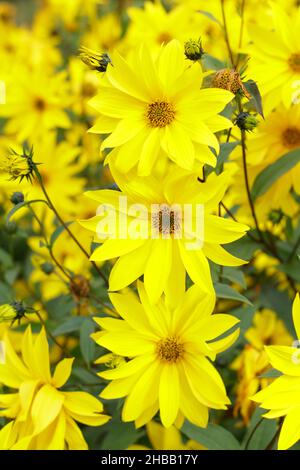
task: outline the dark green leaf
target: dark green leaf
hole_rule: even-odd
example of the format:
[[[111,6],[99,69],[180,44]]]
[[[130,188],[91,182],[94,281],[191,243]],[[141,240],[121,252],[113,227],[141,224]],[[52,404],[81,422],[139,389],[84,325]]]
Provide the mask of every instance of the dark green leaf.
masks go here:
[[[237,301],[245,303],[249,305],[253,305],[252,304],[249,299],[248,299],[244,296],[228,285],[227,284],[215,283],[214,287],[215,287],[216,294],[218,298],[228,299]]]
[[[264,450],[269,444],[274,436],[276,432],[277,427],[276,420],[265,419],[261,416],[266,412],[259,407],[252,416],[248,430],[243,440],[243,449],[247,444],[247,449],[252,450]]]
[[[210,55],[205,53],[202,58],[201,60],[205,69],[208,70],[222,70],[225,66],[223,62],[222,62],[218,59]]]
[[[197,12],[202,14],[218,24],[220,26],[222,26],[220,22],[211,12],[202,10],[197,10]]]
[[[143,435],[143,431],[135,429],[134,425],[131,423],[122,423],[119,421],[113,421],[107,426],[109,430],[107,434],[103,440],[101,444],[101,449],[110,450],[124,450],[134,443]]]
[[[73,333],[79,331],[85,319],[84,317],[74,317],[76,316],[69,318],[60,325],[54,330],[52,334],[55,336],[66,335],[64,334]]]
[[[245,87],[248,92],[252,97],[253,103],[256,110],[262,117],[264,117],[262,105],[262,100],[260,92],[256,83],[252,80],[248,80],[248,81],[243,83]]]
[[[237,268],[231,267],[224,267],[222,275],[222,277],[236,284],[240,285],[243,289],[247,289],[247,284],[243,272]]]
[[[275,378],[279,377],[283,375],[280,371],[277,370],[272,368],[272,369],[269,370],[260,375],[259,378]]]
[[[240,144],[240,140],[235,142],[230,142],[222,143],[220,148],[220,152],[217,158],[216,174],[220,174],[222,172],[222,168],[224,163],[228,160],[228,158],[233,150]]]
[[[92,319],[88,318],[86,318],[82,324],[80,330],[80,347],[83,357],[85,361],[88,365],[94,360],[95,354],[95,343],[93,339],[89,336],[95,331],[95,323]]]
[[[229,431],[222,427],[214,424],[209,424],[205,429],[198,427],[191,423],[186,420],[181,430],[189,439],[192,439],[205,446],[210,450],[241,450],[239,442],[237,440]]]
[[[61,225],[62,226],[57,227],[53,233],[52,234],[50,238],[50,244],[53,245],[59,236],[65,231],[65,227]],[[64,224],[67,226],[67,227],[73,223],[74,222],[70,221]]]
[[[257,176],[255,180],[251,191],[253,199],[255,199],[265,193],[272,185],[276,181],[282,176],[289,171],[296,165],[300,162],[300,149],[296,149],[286,154],[280,158],[275,162],[269,165]]]

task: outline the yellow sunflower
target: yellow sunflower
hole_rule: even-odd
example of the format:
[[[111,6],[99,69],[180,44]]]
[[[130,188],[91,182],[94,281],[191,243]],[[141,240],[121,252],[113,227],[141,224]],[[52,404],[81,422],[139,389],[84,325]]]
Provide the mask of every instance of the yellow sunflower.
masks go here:
[[[219,144],[214,132],[231,127],[230,121],[219,114],[234,97],[229,91],[214,88],[200,89],[203,77],[201,66],[197,63],[191,65],[185,58],[183,46],[175,39],[160,49],[159,55],[152,56],[146,46],[142,46],[132,54],[130,61],[126,61],[116,52],[112,58],[113,66],[109,65],[100,85],[99,94],[91,100],[91,105],[101,114],[91,131],[102,134],[111,134],[102,142],[102,149],[115,148],[112,152],[115,164],[120,171],[127,172],[138,164],[138,174],[149,175],[162,150],[177,164],[185,169],[192,170],[196,159],[214,166],[217,159],[208,147],[218,152]]]
[[[274,3],[272,4],[273,20],[265,27],[252,25],[250,34],[251,38],[250,44],[246,49],[250,56],[249,69],[249,75],[257,81],[261,92],[264,98],[264,107],[266,114],[278,106],[282,101],[287,108],[299,98],[300,80],[300,47],[298,38],[300,25],[300,8],[296,9],[292,17],[289,15],[279,6]]]
[[[34,339],[29,325],[24,334],[22,344],[22,359],[17,355],[7,335],[4,339],[5,345],[5,363],[0,365],[0,372],[1,382],[7,387],[16,391],[0,394],[0,415],[13,420],[1,430],[0,439],[0,449],[27,450],[35,450],[40,449],[49,450],[80,449],[85,451],[88,447],[76,421],[91,426],[100,426],[109,420],[108,416],[102,414],[103,406],[101,402],[93,396],[85,392],[69,392],[60,390],[71,374],[73,359],[64,359],[56,367],[55,372],[51,376],[49,361],[49,348],[44,328]]]
[[[86,228],[96,233],[95,242],[105,242],[93,252],[91,260],[102,261],[119,257],[110,274],[110,290],[115,291],[124,288],[143,275],[146,289],[151,301],[156,302],[163,291],[171,293],[176,299],[181,291],[180,286],[185,284],[185,270],[192,280],[207,291],[213,289],[208,258],[217,264],[235,266],[245,263],[228,253],[221,245],[229,243],[242,237],[249,227],[213,214],[227,189],[226,174],[221,176],[211,175],[206,183],[199,183],[196,175],[190,174],[174,166],[164,178],[125,176],[114,170],[113,176],[121,191],[109,190],[90,191],[85,195],[99,202],[98,215],[80,223]],[[126,207],[122,204],[126,202]]]
[[[137,283],[141,304],[133,293],[121,294],[111,294],[111,300],[122,319],[102,318],[94,318],[103,330],[92,335],[96,342],[116,354],[130,358],[128,362],[114,369],[98,373],[102,377],[113,381],[102,391],[101,396],[106,399],[126,397],[121,417],[125,421],[134,421],[138,427],[149,422],[159,410],[162,423],[167,428],[175,423],[180,424],[184,418],[201,427],[206,427],[208,420],[208,408],[226,409],[229,402],[222,379],[210,361],[215,359],[217,353],[227,349],[236,339],[239,333],[239,329],[217,341],[217,338],[236,325],[238,321],[235,317],[224,314],[211,315],[215,301],[215,295],[205,293],[195,285],[185,293],[181,303],[173,310],[163,298],[154,306],[150,304],[142,283]]]
[[[266,346],[265,349],[269,359],[270,364],[283,374],[266,388],[253,396],[252,400],[259,403],[261,407],[269,411],[263,415],[265,418],[272,419],[281,417],[284,418],[278,442],[278,449],[283,450],[287,449],[294,445],[300,438],[300,430],[299,426],[300,412],[300,362],[298,344],[299,346],[299,339],[291,346]],[[300,299],[298,293],[293,304],[293,320],[296,333],[298,338],[300,338]]]

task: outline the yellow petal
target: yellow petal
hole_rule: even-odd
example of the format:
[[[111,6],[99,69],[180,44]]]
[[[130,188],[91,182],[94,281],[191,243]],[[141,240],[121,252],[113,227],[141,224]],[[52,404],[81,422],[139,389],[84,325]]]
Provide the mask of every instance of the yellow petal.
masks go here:
[[[175,421],[178,413],[180,398],[180,393],[179,380],[178,373],[176,365],[171,364],[163,366],[161,373],[159,387],[159,399],[160,415],[162,423],[165,427],[169,428]]]
[[[55,388],[59,388],[63,386],[67,381],[69,378],[71,374],[72,369],[72,365],[74,361],[74,358],[66,358],[57,364],[55,371],[53,376],[52,383]]]
[[[32,409],[31,413],[33,421],[34,427],[34,433],[37,434],[41,432],[51,424],[56,418],[60,412],[62,408],[64,400],[64,396],[51,386],[49,385],[45,385],[40,389],[35,398],[32,405]]]
[[[293,317],[293,321],[297,336],[298,339],[300,339],[300,300],[299,293],[297,293],[293,303],[292,313]]]
[[[300,406],[292,409],[287,415],[284,420],[280,434],[278,444],[278,450],[285,450],[289,448],[295,444],[300,438]]]

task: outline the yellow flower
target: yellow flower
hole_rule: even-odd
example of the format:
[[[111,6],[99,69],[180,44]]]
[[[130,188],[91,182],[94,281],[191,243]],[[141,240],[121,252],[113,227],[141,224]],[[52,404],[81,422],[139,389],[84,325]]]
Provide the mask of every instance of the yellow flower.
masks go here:
[[[232,369],[237,371],[238,375],[238,381],[235,392],[237,396],[234,407],[234,414],[236,415],[240,412],[245,424],[248,423],[254,410],[254,403],[248,398],[260,389],[265,387],[270,383],[270,379],[266,378],[260,377],[269,367],[269,363],[267,355],[264,349],[264,345],[269,344],[283,344],[290,345],[292,342],[292,337],[288,332],[282,320],[277,318],[276,314],[272,310],[264,309],[260,312],[256,312],[254,316],[253,325],[244,334],[245,338],[249,343],[245,347],[241,353],[234,361],[231,365]]]
[[[247,154],[248,174],[251,187],[257,176],[270,165],[289,152],[300,148],[300,104],[293,105],[288,109],[281,105],[275,110],[271,112],[266,120],[261,120],[257,128],[247,139]],[[291,193],[291,189],[295,190],[297,194],[300,194],[300,164],[296,164],[293,168],[278,178],[266,192],[256,199],[255,206],[261,227],[270,230],[267,219],[270,212],[274,209],[280,209],[286,214],[293,216],[298,210],[298,205]],[[232,205],[238,204],[242,205],[238,214],[238,218],[242,220],[249,211],[247,208],[247,197],[243,178],[237,178],[237,175],[242,174],[242,155],[241,148],[237,147],[233,152],[231,157],[238,165],[232,179],[232,188],[231,193]],[[227,165],[232,167],[232,161]]]
[[[50,74],[38,68],[33,72],[22,66],[17,69],[7,82],[6,95],[6,103],[0,106],[0,117],[9,118],[4,129],[7,134],[17,135],[20,142],[38,135],[42,136],[45,131],[58,127],[63,128],[69,128],[71,123],[64,109],[69,105],[70,100],[65,72]]]
[[[299,426],[300,414],[300,403],[299,399],[300,389],[300,368],[299,349],[295,346],[267,346],[265,349],[271,365],[283,374],[278,378],[269,386],[252,397],[251,399],[259,403],[262,408],[270,410],[263,415],[265,418],[272,419],[280,417],[284,417],[283,423],[279,438],[278,449],[283,450],[287,449],[294,445],[300,438],[300,430]],[[299,294],[297,294],[293,304],[293,321],[297,336],[300,339],[300,301]]]
[[[218,177],[212,174],[206,183],[199,183],[196,175],[188,174],[174,166],[163,180],[151,176],[142,178],[122,175],[114,170],[112,175],[122,192],[111,190],[91,191],[85,194],[100,203],[98,215],[89,220],[80,222],[85,228],[96,232],[95,241],[105,242],[93,252],[91,260],[102,261],[119,257],[110,274],[110,290],[115,291],[124,288],[143,275],[146,290],[152,302],[156,302],[164,290],[176,299],[181,294],[185,280],[185,270],[194,283],[198,284],[206,291],[212,289],[211,275],[207,258],[218,264],[232,266],[244,265],[244,262],[229,253],[219,245],[229,243],[242,237],[249,227],[212,214],[216,209],[226,190],[226,173]],[[113,213],[104,217],[100,214],[100,209],[106,210],[107,206],[112,209]],[[127,196],[127,207],[122,207],[121,197]],[[137,205],[141,215],[135,220],[133,210],[137,211]],[[107,233],[103,234],[108,219]],[[142,225],[140,234],[137,225]],[[119,223],[120,227],[115,226],[115,222]]]
[[[171,426],[168,428],[163,427],[162,425],[154,421],[150,421],[146,426],[147,434],[149,440],[151,444],[153,450],[206,450],[204,446],[193,440],[188,440],[185,444],[182,440],[181,433],[175,426]],[[128,450],[150,450],[148,447],[136,444],[129,447]]]
[[[143,7],[132,7],[128,8],[128,14],[130,18],[130,24],[125,39],[127,47],[132,47],[143,42],[147,44],[151,49],[158,50],[162,44],[166,44],[174,39],[178,39],[182,43],[195,35],[196,38],[203,29],[202,15],[195,15],[194,11],[184,5],[167,10],[162,6],[161,2],[155,2],[145,1]],[[180,29],[178,26],[180,23]]]
[[[19,154],[13,150],[11,150],[7,153],[1,157],[0,164],[0,176],[3,177],[3,176],[10,181],[14,181],[19,180],[20,183],[24,179],[31,181],[33,174],[34,165],[32,159],[32,151],[27,152],[24,148],[24,151]]]
[[[296,9],[292,17],[279,6],[273,2],[272,7],[273,17],[273,21],[267,23],[269,27],[264,27],[252,25],[250,32],[251,38],[251,44],[246,48],[251,58],[249,65],[249,76],[256,80],[264,99],[264,108],[267,113],[278,106],[282,101],[287,108],[292,104],[294,98],[299,96],[300,64],[300,50],[298,38],[298,34],[300,22],[300,9]]]
[[[117,53],[112,55],[113,66],[108,66],[105,76],[102,80],[98,95],[91,100],[91,105],[102,114],[90,131],[102,134],[111,134],[102,142],[102,149],[114,148],[113,157],[117,168],[123,172],[127,172],[138,164],[139,175],[149,175],[162,150],[177,164],[185,169],[192,170],[196,159],[214,166],[217,159],[207,146],[219,151],[219,143],[214,133],[231,126],[230,121],[219,114],[234,96],[226,90],[214,89],[200,89],[203,77],[200,65],[196,63],[191,65],[185,58],[183,45],[174,39],[160,50],[155,60],[145,45],[133,53],[132,60],[127,62]]]
[[[165,427],[170,427],[176,422],[181,424],[184,417],[198,426],[206,427],[208,420],[208,408],[226,409],[229,402],[221,377],[208,359],[214,360],[217,353],[227,349],[236,339],[239,333],[238,329],[220,340],[215,340],[238,323],[235,317],[224,314],[211,315],[214,307],[215,295],[205,293],[195,285],[186,292],[181,303],[173,309],[163,298],[155,305],[150,304],[142,283],[137,283],[141,303],[133,293],[110,295],[111,301],[123,319],[94,318],[104,331],[91,335],[97,343],[116,354],[129,358],[129,362],[114,369],[98,373],[102,377],[113,381],[101,392],[101,397],[108,399],[126,397],[122,413],[123,422],[134,421],[138,427],[149,422],[159,410],[162,423]]]
[[[71,373],[73,359],[64,359],[56,366],[55,373],[51,375],[49,363],[49,348],[44,328],[34,340],[29,326],[24,333],[22,345],[22,359],[16,354],[7,335],[4,339],[5,345],[5,363],[0,365],[0,372],[1,382],[6,386],[17,391],[0,395],[0,416],[14,420],[1,430],[3,438],[1,445],[6,441],[8,449],[43,450],[88,449],[81,431],[76,422],[82,423],[90,426],[99,426],[108,421],[109,417],[102,414],[103,407],[100,401],[88,393],[82,392],[67,392],[59,390],[67,381]]]
[[[48,4],[53,13],[63,20],[66,26],[72,29],[76,26],[76,21],[79,17],[86,16],[90,17],[92,19],[97,16],[97,9],[99,5],[106,3],[106,0],[65,0],[62,4],[61,0],[46,0],[46,4]]]

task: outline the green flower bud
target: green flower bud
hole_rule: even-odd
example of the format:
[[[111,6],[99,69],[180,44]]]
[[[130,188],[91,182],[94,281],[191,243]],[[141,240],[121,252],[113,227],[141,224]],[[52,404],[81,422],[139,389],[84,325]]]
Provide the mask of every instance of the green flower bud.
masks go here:
[[[53,273],[54,271],[54,266],[53,264],[49,262],[46,262],[40,265],[41,269],[45,274],[49,275]]]
[[[277,209],[273,209],[268,215],[268,219],[275,225],[280,223],[284,216],[284,214],[281,209],[275,210]]]
[[[12,203],[16,205],[20,203],[24,202],[24,196],[22,192],[14,192],[11,197],[10,199]]]
[[[192,61],[197,61],[201,59],[204,53],[204,51],[202,47],[202,44],[201,39],[195,40],[191,39],[187,41],[186,41],[184,45],[185,54],[186,58]]]
[[[250,114],[246,112],[241,112],[238,116],[235,121],[235,124],[242,130],[250,132],[254,130],[257,126],[259,122],[254,115],[250,115]]]

